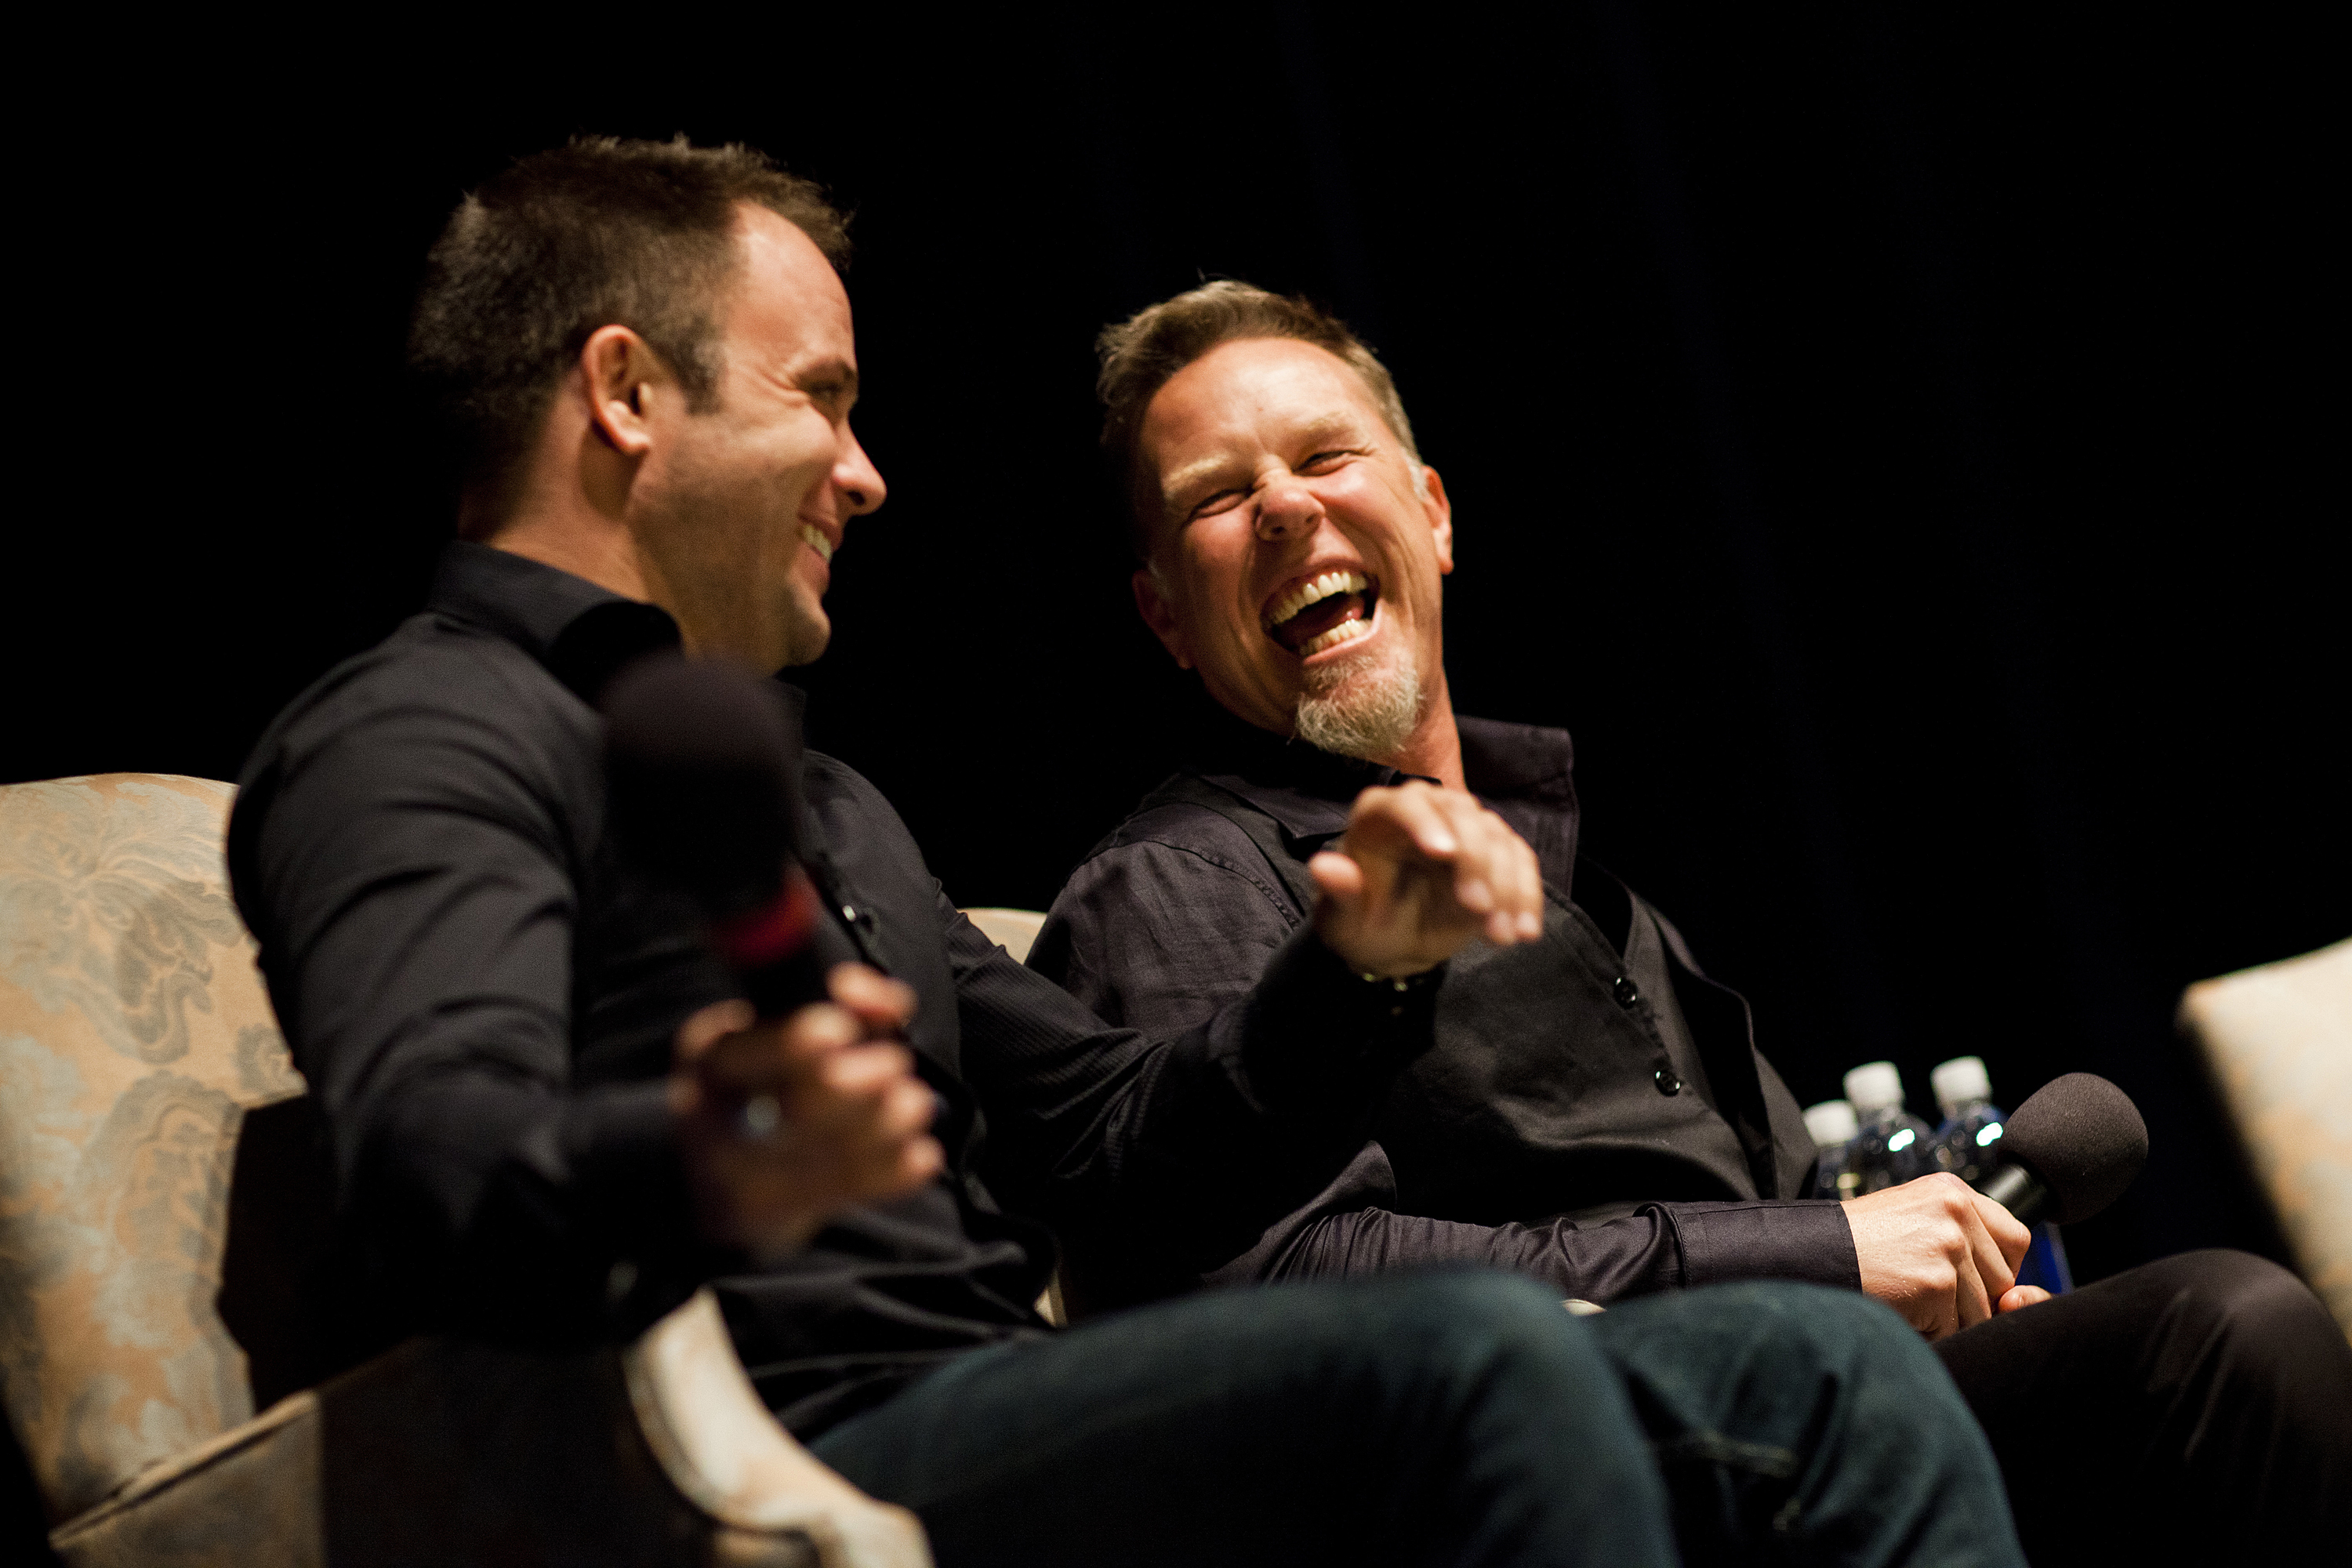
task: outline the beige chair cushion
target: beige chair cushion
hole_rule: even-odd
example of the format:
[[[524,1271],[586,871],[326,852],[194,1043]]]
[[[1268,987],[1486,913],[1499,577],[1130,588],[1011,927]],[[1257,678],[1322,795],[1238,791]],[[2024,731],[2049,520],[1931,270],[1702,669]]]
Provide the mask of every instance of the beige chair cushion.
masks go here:
[[[167,775],[115,774],[0,787],[0,1396],[56,1519],[86,1510],[148,1466],[181,1454],[252,1415],[243,1358],[215,1310],[235,1134],[243,1109],[300,1092],[227,889],[221,849],[230,784]]]
[[[2200,983],[2188,989],[2181,1005],[2181,1026],[2200,1045],[2263,1187],[2270,1199],[2303,1274],[2352,1337],[2352,939],[2311,954]]]

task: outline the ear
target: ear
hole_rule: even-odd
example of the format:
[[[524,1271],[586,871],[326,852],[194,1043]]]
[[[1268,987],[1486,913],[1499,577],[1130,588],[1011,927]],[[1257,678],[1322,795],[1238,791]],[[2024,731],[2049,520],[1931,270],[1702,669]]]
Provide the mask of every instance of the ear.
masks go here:
[[[644,458],[652,447],[653,436],[648,404],[656,395],[667,389],[674,378],[648,343],[626,326],[610,325],[598,329],[583,344],[579,362],[591,427],[603,441],[625,458]]]
[[[1446,495],[1442,479],[1435,468],[1424,466],[1422,470],[1426,489],[1422,505],[1433,534],[1436,556],[1442,574],[1449,574],[1454,571],[1453,533],[1450,502]]]
[[[1178,619],[1164,595],[1159,579],[1149,566],[1137,569],[1130,579],[1138,613],[1181,668],[1193,668]]]

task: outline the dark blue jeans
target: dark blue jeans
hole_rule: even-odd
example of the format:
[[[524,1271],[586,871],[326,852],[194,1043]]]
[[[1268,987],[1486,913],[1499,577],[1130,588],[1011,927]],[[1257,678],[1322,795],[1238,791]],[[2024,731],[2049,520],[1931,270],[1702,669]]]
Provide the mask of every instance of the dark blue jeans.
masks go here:
[[[1574,1319],[1542,1288],[1498,1274],[1459,1272],[1213,1293],[1115,1316],[1052,1339],[969,1354],[817,1440],[816,1454],[866,1491],[921,1515],[942,1568],[978,1564],[1668,1564],[1717,1560],[1868,1564],[2021,1564],[1997,1472],[1985,1442],[1933,1354],[1894,1314],[1859,1296],[1798,1285],[1754,1284],[1667,1294]]]

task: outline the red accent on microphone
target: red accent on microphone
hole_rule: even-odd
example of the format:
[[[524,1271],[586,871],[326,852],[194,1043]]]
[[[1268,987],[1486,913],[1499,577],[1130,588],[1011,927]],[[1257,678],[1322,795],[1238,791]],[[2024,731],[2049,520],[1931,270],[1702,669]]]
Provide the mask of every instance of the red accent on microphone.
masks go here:
[[[796,867],[789,868],[780,895],[765,905],[712,924],[710,937],[722,958],[739,971],[756,968],[782,960],[799,951],[807,942],[818,913],[814,891],[805,874]]]

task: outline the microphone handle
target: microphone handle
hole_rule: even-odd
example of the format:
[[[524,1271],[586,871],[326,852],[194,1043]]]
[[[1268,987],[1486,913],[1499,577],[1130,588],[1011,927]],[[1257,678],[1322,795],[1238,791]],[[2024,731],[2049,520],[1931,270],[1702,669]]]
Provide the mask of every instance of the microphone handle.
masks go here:
[[[1984,1195],[2003,1205],[2019,1222],[2030,1226],[2039,1223],[2048,1206],[2051,1194],[2047,1186],[2027,1167],[2018,1163],[2002,1166],[1982,1181],[1978,1189]]]
[[[812,938],[821,914],[812,884],[799,867],[788,867],[775,896],[762,904],[711,922],[709,932],[713,946],[731,968],[761,1020],[782,1018],[803,1005],[827,998],[826,975]]]
[[[736,976],[761,1021],[780,1019],[804,1005],[828,998],[824,972],[812,944],[777,959],[753,966],[737,966]]]

